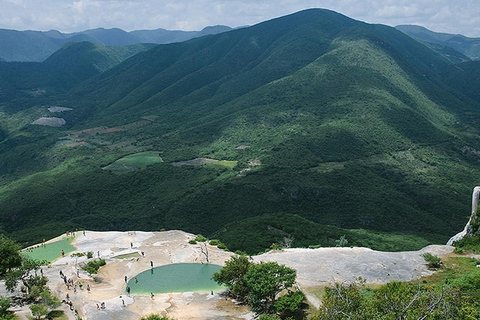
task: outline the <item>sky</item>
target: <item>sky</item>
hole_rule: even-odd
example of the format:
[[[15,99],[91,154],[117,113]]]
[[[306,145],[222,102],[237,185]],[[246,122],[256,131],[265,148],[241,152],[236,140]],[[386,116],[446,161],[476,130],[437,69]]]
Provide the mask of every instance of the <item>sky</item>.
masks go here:
[[[480,37],[480,0],[474,0],[173,0],[0,0],[0,28],[22,30],[38,30],[45,31],[53,29],[63,32],[72,32],[98,28],[120,28],[127,31],[143,29],[198,30],[211,25],[227,25],[231,27],[247,26],[309,8],[323,8],[333,10],[355,19],[370,23],[378,23],[394,26],[401,24],[413,24],[423,26],[433,31],[457,34],[474,37]]]

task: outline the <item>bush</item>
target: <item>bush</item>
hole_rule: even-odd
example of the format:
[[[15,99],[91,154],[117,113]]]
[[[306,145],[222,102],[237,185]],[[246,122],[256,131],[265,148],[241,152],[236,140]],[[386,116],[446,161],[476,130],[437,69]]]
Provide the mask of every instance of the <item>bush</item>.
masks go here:
[[[89,273],[90,274],[96,274],[101,266],[103,266],[106,264],[105,260],[101,259],[102,260],[97,260],[89,261],[82,269]]]
[[[436,269],[440,268],[442,264],[441,259],[441,258],[437,256],[427,252],[427,253],[422,254],[422,256],[425,260],[429,269]]]
[[[203,242],[207,241],[207,238],[200,234],[199,235],[198,234],[194,240],[197,242]]]
[[[218,239],[213,239],[209,241],[210,245],[216,246],[221,243]]]
[[[280,316],[279,316],[275,314],[263,314],[258,317],[258,320],[281,320]]]
[[[89,259],[93,258],[93,253],[94,252],[90,251],[88,252],[87,253],[87,258]]]

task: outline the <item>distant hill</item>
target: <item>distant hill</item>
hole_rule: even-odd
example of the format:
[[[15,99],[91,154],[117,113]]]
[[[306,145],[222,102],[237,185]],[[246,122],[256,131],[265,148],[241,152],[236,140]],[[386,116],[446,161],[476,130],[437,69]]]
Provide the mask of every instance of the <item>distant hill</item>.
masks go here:
[[[444,46],[450,47],[463,54],[473,60],[480,60],[480,38],[471,38],[457,34],[437,33],[420,26],[412,25],[400,25],[395,27],[397,29],[411,36],[423,41]]]
[[[4,29],[0,29],[0,57],[0,61],[22,61],[39,62],[44,60],[65,44],[71,42],[83,42],[87,41],[108,46],[121,46],[145,43],[163,44],[188,40],[193,38],[211,34],[215,34],[231,30],[231,28],[224,26],[212,26],[207,27],[200,31],[185,31],[158,29],[156,30],[140,30],[129,32],[117,28],[109,29],[101,28],[72,33],[62,33],[55,30],[51,30],[46,32],[36,31],[20,31]]]
[[[0,91],[0,101],[5,101],[10,100],[14,97],[31,96],[31,92],[40,90],[48,94],[63,92],[69,89],[91,77],[107,70],[120,63],[126,59],[138,53],[152,48],[154,44],[138,44],[134,45],[109,47],[104,45],[87,42],[81,42],[66,44],[53,54],[47,58],[44,62],[0,62],[0,86],[3,88]]]
[[[236,231],[259,222],[274,235],[263,240],[309,231],[292,230],[290,221],[298,219],[299,227],[334,226],[317,232],[313,241],[303,237],[302,244],[332,244],[341,233],[356,240],[351,243],[365,243],[358,233],[342,230],[360,228],[377,233],[369,241],[382,241],[385,232],[411,236],[427,243],[444,242],[464,226],[468,219],[471,188],[478,183],[480,100],[448,81],[456,64],[444,55],[391,27],[367,24],[328,10],[312,9],[264,22],[247,28],[155,47],[137,54],[109,69],[90,77],[58,95],[13,98],[1,104],[0,123],[4,137],[0,145],[0,229],[24,242],[30,242],[77,228],[96,230],[145,230],[180,229],[209,236],[222,235],[239,248],[249,240],[234,241]],[[61,113],[66,125],[56,128],[30,125],[34,119],[50,115],[49,105],[68,107],[74,110]],[[279,222],[271,226],[269,214],[286,213],[275,218]]]

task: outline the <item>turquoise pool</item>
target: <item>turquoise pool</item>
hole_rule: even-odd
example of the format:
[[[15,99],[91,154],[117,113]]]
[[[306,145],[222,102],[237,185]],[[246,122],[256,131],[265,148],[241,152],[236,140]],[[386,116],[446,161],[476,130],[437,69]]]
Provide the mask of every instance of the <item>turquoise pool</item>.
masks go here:
[[[74,251],[76,249],[72,244],[71,246],[72,238],[60,240],[52,243],[49,243],[44,246],[40,245],[36,248],[29,250],[22,250],[22,254],[23,254],[32,259],[39,260],[45,260],[51,262],[56,259],[61,257],[62,249],[66,255],[70,252]]]
[[[200,292],[223,291],[224,287],[220,286],[211,279],[214,273],[220,270],[221,266],[209,264],[189,263],[180,263],[162,266],[147,270],[137,275],[138,282],[135,281],[135,277],[129,280],[127,285],[130,287],[132,294],[140,294],[160,293],[183,292]]]

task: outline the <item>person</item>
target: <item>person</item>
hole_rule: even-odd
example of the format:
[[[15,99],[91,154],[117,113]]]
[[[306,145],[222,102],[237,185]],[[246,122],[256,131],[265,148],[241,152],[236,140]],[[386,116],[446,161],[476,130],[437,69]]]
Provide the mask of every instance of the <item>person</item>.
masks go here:
[[[90,286],[91,285],[87,284],[87,290],[90,294]]]
[[[151,268],[153,268],[153,261],[150,261]]]
[[[154,299],[154,295],[152,291],[151,293],[151,299],[153,300]]]
[[[68,293],[66,295],[66,300],[70,300],[70,297]]]
[[[64,257],[65,253],[63,249],[62,249],[61,253],[62,257]]]
[[[125,274],[124,280],[125,278],[125,283],[127,283],[127,276]]]
[[[98,303],[96,305],[98,311],[100,308],[100,307]]]
[[[128,285],[126,289],[128,295],[130,295],[131,289]]]
[[[105,302],[102,302],[101,305],[101,309],[105,309],[106,307]]]
[[[138,283],[138,279],[139,278],[135,277],[135,283]]]
[[[133,248],[133,242],[130,243],[132,250]]]
[[[80,281],[78,284],[80,289],[84,288],[83,287],[83,285]]]
[[[122,301],[122,306],[125,307],[125,303],[123,298]]]

